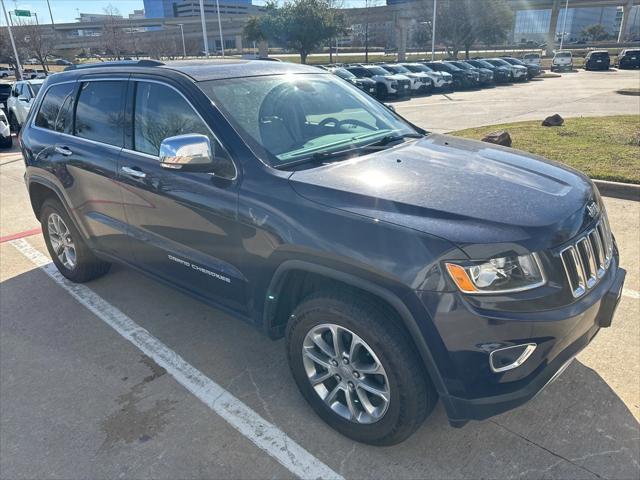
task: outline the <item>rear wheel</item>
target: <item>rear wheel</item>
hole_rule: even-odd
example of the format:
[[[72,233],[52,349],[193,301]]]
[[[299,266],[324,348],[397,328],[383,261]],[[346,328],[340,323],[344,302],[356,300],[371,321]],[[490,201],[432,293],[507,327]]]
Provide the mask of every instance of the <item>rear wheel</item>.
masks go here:
[[[110,263],[100,260],[92,253],[62,205],[57,199],[49,198],[44,203],[41,209],[41,215],[40,219],[46,245],[52,259],[60,273],[70,280],[79,283],[90,281],[107,273],[110,267]]]
[[[13,140],[11,135],[7,136],[9,137],[5,137],[0,140],[0,148],[8,149],[12,148],[13,144]]]
[[[290,368],[300,391],[318,415],[333,428],[348,437],[361,442],[376,445],[391,445],[401,442],[415,431],[434,407],[437,397],[435,390],[410,339],[387,309],[369,300],[335,291],[312,296],[297,307],[287,327],[287,346]]]

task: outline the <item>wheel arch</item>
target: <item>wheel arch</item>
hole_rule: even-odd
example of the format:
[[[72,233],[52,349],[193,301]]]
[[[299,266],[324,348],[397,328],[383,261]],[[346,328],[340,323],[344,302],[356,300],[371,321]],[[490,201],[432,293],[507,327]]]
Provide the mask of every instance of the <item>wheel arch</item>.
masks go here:
[[[60,202],[69,215],[75,226],[84,238],[87,239],[87,233],[77,220],[72,209],[69,206],[64,196],[59,188],[55,184],[44,178],[32,176],[29,180],[28,185],[28,191],[32,208],[35,215],[38,220],[40,219],[41,209],[43,204],[47,198],[54,198]]]
[[[309,293],[305,281],[312,277],[311,288],[340,285],[346,288],[360,292],[378,301],[400,320],[400,326],[406,330],[422,360],[423,364],[435,387],[444,402],[448,412],[450,408],[446,386],[441,376],[429,347],[412,313],[399,296],[388,288],[378,285],[372,281],[355,276],[346,272],[314,263],[301,260],[289,260],[282,263],[277,269],[272,278],[267,291],[267,298],[263,314],[263,326],[270,337],[275,339],[282,337],[292,311]],[[294,286],[291,290],[292,295],[281,295],[289,285]]]

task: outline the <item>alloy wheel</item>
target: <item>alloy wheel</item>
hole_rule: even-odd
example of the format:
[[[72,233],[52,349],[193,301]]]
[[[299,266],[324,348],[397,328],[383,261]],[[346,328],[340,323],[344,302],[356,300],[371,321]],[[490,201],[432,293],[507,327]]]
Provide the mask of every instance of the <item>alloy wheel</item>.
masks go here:
[[[304,368],[312,388],[328,407],[341,417],[358,424],[370,424],[379,421],[388,409],[390,401],[390,393],[388,377],[382,364],[371,347],[361,338],[347,328],[334,324],[320,324],[311,329],[305,337],[302,350]]]
[[[53,213],[48,217],[47,226],[48,236],[52,247],[56,255],[65,268],[72,271],[75,267],[77,262],[76,249],[68,227],[60,215]]]

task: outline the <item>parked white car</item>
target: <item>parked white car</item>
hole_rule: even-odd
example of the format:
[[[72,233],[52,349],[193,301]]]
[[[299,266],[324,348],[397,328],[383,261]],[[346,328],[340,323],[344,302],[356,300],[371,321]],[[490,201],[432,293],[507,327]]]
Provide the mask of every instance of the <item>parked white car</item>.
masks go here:
[[[538,53],[528,53],[524,55],[523,54],[522,61],[526,64],[534,64],[540,66],[541,62],[541,55]]]
[[[418,63],[404,63],[401,65],[414,73],[422,72],[423,73],[430,77],[434,88],[439,89],[447,89],[451,87],[453,83],[453,79],[452,75],[446,72],[437,72],[431,69],[425,65]]]
[[[428,92],[433,89],[433,83],[429,75],[423,72],[413,72],[402,65],[398,64],[381,64],[380,66],[391,73],[406,76],[411,80],[411,88],[412,92],[421,93]]]
[[[4,68],[0,68],[0,78],[5,78],[9,76],[13,76],[14,75],[14,71],[8,68],[2,67]]]
[[[41,69],[24,69],[23,72],[23,78],[28,80],[29,79],[41,79],[46,78],[47,75],[45,71]]]
[[[573,62],[572,53],[569,51],[559,51],[554,54],[551,66],[551,71],[568,70],[573,70]]]
[[[39,79],[14,82],[10,97],[7,100],[7,107],[9,124],[14,131],[18,132],[24,123],[36,96],[44,81]]]
[[[0,109],[0,148],[12,148],[12,138],[9,123],[4,111]]]

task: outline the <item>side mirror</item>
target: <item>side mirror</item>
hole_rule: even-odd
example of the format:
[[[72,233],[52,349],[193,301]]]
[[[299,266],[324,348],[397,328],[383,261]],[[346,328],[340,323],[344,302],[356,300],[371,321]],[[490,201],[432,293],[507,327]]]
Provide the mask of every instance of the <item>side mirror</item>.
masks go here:
[[[214,153],[209,137],[199,134],[187,134],[167,138],[161,142],[159,154],[161,167],[169,169],[196,172],[211,172],[213,165]]]
[[[18,99],[20,101],[27,103],[31,100],[30,99],[24,96],[19,96]]]

